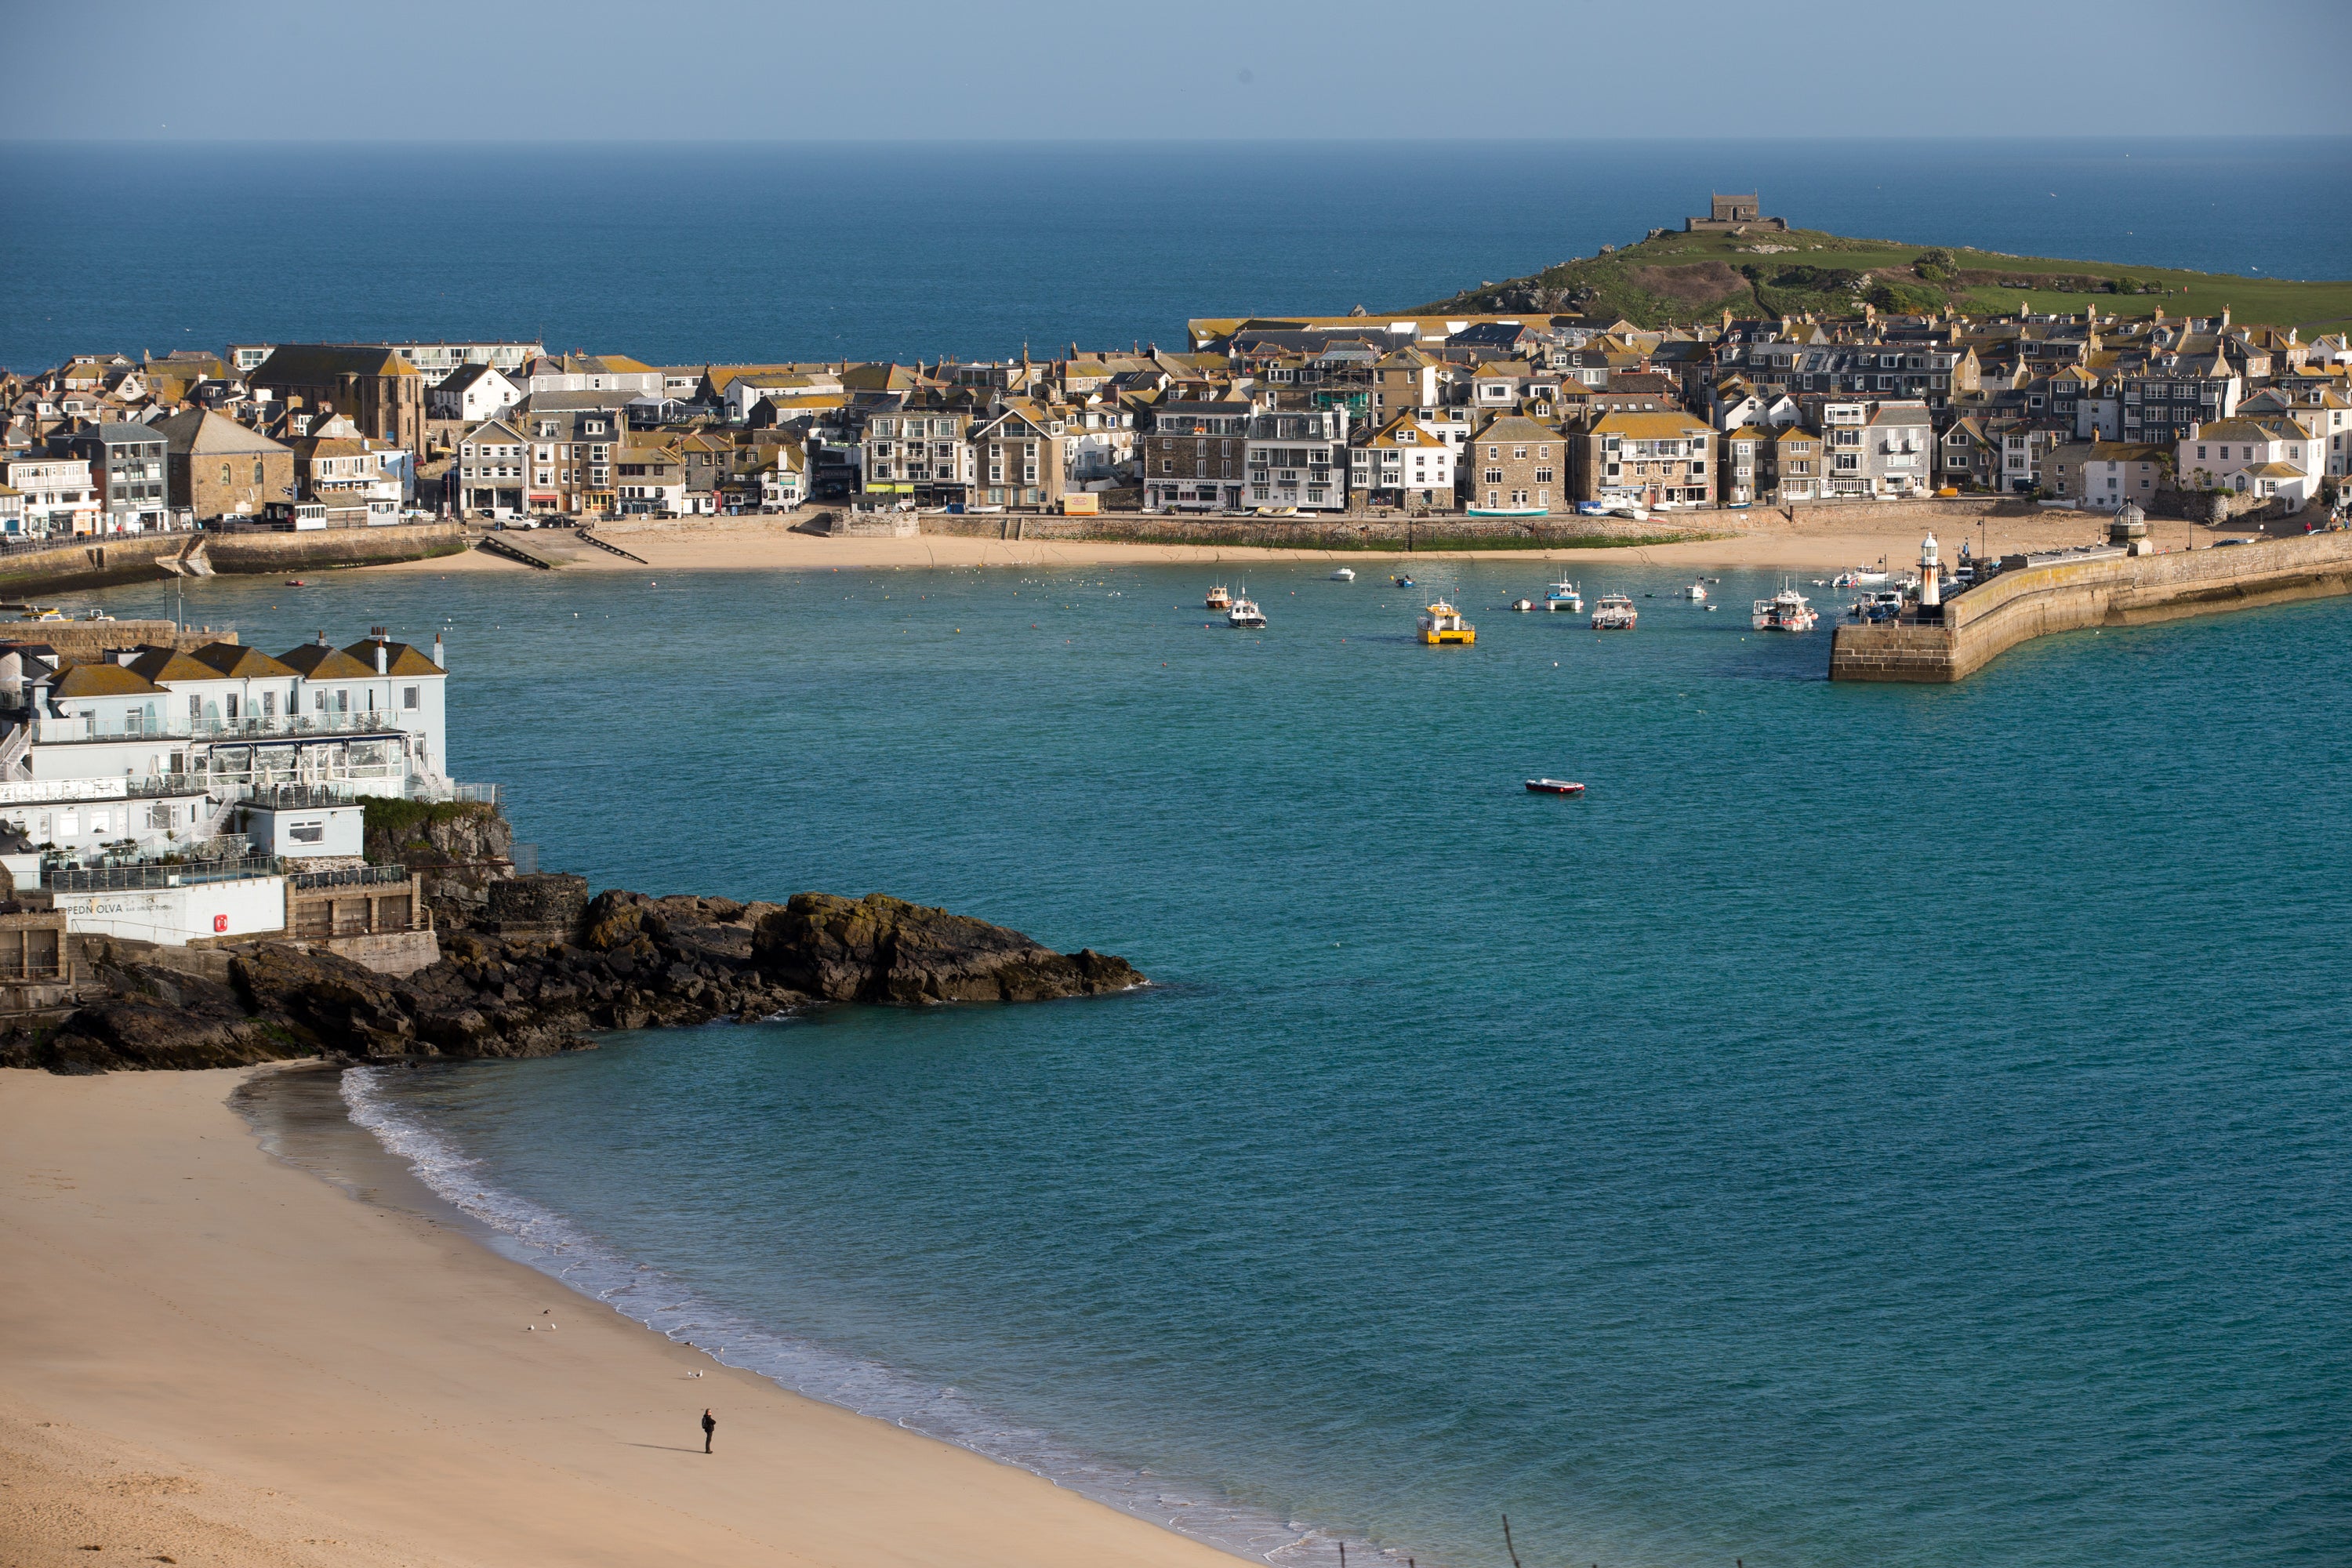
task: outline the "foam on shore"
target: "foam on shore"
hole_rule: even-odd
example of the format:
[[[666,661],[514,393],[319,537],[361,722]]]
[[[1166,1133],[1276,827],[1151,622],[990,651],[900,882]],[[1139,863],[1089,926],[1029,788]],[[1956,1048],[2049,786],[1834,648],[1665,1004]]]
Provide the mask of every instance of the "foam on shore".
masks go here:
[[[352,1121],[370,1133],[433,1194],[486,1228],[496,1249],[680,1343],[690,1345],[727,1365],[754,1372],[795,1393],[952,1444],[1024,1469],[1095,1500],[1239,1555],[1287,1565],[1335,1560],[1339,1536],[1208,1496],[1199,1489],[1095,1459],[1043,1433],[991,1414],[951,1387],[932,1385],[878,1363],[782,1334],[705,1302],[674,1278],[611,1252],[563,1216],[490,1184],[483,1163],[399,1107],[383,1085],[388,1068],[353,1068],[342,1073],[340,1092]],[[1378,1549],[1351,1542],[1366,1556]]]

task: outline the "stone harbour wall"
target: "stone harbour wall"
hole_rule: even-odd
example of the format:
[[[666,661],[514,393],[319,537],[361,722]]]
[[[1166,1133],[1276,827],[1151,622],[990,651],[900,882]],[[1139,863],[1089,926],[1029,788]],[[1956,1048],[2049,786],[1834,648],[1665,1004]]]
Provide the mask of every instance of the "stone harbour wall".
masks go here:
[[[2352,532],[2330,532],[2249,543],[2132,557],[2056,563],[2003,574],[1947,603],[1943,626],[1840,625],[1833,634],[1829,676],[1834,680],[1951,682],[1964,679],[2022,641],[2056,632],[2137,625],[2214,612],[2352,594]]]
[[[331,529],[301,532],[176,532],[88,538],[0,557],[0,596],[34,595],[163,580],[163,559],[178,557],[199,539],[215,572],[229,574],[261,574],[425,559],[459,552],[467,547],[464,527],[453,521],[374,528]]]

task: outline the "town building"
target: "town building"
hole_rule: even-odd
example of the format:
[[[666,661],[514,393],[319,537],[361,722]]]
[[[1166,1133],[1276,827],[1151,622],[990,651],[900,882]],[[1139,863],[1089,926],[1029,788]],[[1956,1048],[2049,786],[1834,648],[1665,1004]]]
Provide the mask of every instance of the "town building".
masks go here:
[[[1256,405],[1244,399],[1203,403],[1165,402],[1151,411],[1150,427],[1139,438],[1145,511],[1240,510],[1246,477],[1245,452],[1251,422],[1258,411]]]
[[[86,458],[13,456],[0,458],[0,483],[20,495],[23,533],[33,538],[69,537],[95,532],[101,508]]]
[[[1581,427],[1572,441],[1574,498],[1580,501],[1634,500],[1647,504],[1703,502],[1713,499],[1715,479],[1712,460],[1715,433],[1705,422],[1684,414],[1612,412]]]
[[[1454,449],[1441,430],[1423,422],[1417,411],[1408,410],[1398,414],[1349,447],[1349,494],[1363,504],[1409,508],[1421,510],[1452,510],[1456,503]]]
[[[152,425],[115,421],[77,427],[52,438],[53,451],[86,460],[100,509],[90,526],[99,533],[137,532],[168,526],[172,501],[167,473],[165,439]]]
[[[1343,510],[1348,503],[1347,413],[1340,408],[1307,410],[1286,409],[1260,412],[1252,416],[1244,446],[1245,486],[1242,505],[1246,511]]]
[[[1685,232],[1733,231],[1748,228],[1785,232],[1789,226],[1782,218],[1760,216],[1760,197],[1752,193],[1745,195],[1711,194],[1709,215],[1705,218],[1692,216],[1685,219]]]
[[[1465,466],[1467,471],[1460,482],[1472,516],[1484,512],[1545,513],[1568,502],[1569,440],[1558,427],[1519,414],[1496,415],[1476,428],[1469,442]]]
[[[622,446],[613,458],[614,507],[622,515],[683,516],[687,509],[687,482],[684,464],[677,453],[659,446]]]
[[[290,501],[298,497],[292,449],[227,416],[200,407],[159,421],[153,429],[163,437],[170,494],[198,521],[259,516],[270,503]]]
[[[428,396],[428,409],[433,418],[462,421],[469,426],[496,416],[522,401],[524,392],[495,365],[486,363],[462,364],[434,386]]]
[[[2195,426],[2176,445],[2175,468],[2184,489],[2221,490],[2281,500],[2292,507],[2299,507],[2316,494],[2326,466],[2325,448],[2315,436],[2289,417],[2239,417]]]
[[[423,450],[427,383],[413,364],[393,348],[320,344],[280,345],[247,377],[248,388],[283,405],[299,424],[293,434],[305,433],[309,424],[329,410],[349,420],[360,434],[413,452]]]
[[[497,520],[510,520],[527,514],[530,445],[515,425],[506,420],[491,420],[467,432],[459,444],[455,467],[457,505],[463,511]]]
[[[1934,489],[1934,424],[1925,402],[1895,400],[1876,402],[1825,402],[1819,406],[1818,426],[1824,438],[1826,463],[1822,495],[1834,498],[1905,496]]]

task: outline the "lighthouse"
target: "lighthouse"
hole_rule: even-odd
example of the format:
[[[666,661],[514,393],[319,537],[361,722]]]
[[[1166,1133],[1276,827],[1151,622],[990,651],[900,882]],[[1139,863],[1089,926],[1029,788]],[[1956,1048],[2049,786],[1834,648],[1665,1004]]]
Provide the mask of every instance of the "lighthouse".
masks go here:
[[[1940,604],[1939,564],[1937,541],[1930,531],[1923,541],[1918,566],[1920,580],[1919,603],[1923,609],[1938,607]]]

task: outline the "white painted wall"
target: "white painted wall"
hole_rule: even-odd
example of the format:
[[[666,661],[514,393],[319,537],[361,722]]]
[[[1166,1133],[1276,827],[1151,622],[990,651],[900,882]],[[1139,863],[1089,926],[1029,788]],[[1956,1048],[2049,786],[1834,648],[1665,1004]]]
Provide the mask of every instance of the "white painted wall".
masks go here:
[[[186,887],[111,892],[54,892],[55,908],[67,914],[70,932],[113,935],[183,946],[193,939],[268,933],[283,931],[286,896],[284,877],[264,877]]]

